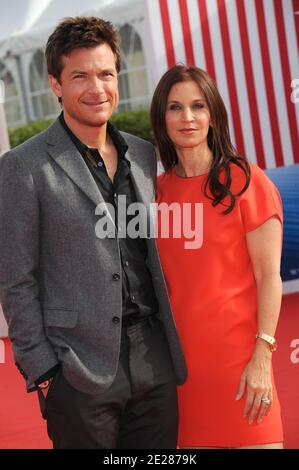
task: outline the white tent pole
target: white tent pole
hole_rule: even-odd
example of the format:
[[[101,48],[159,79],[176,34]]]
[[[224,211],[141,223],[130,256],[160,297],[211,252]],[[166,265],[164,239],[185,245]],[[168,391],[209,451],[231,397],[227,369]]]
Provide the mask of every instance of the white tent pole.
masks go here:
[[[9,142],[6,119],[4,109],[5,91],[4,87],[4,83],[1,79],[0,82],[0,155],[10,149]]]
[[[28,100],[28,96],[24,80],[24,74],[22,68],[21,60],[21,56],[20,55],[16,55],[14,56],[16,63],[17,69],[20,83],[21,93],[23,97],[23,103],[26,121],[27,124],[30,120],[30,113]]]

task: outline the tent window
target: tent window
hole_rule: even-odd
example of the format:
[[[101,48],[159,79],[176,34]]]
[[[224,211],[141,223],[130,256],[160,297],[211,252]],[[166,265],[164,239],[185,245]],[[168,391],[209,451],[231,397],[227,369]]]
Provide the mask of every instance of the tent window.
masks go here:
[[[30,65],[30,94],[32,102],[33,112],[33,119],[51,118],[57,116],[60,108],[56,97],[52,93],[48,80],[48,76],[45,58],[42,51],[39,50],[35,52]]]
[[[126,24],[118,30],[121,38],[122,52],[122,58],[121,71],[119,75],[119,82],[120,102],[118,107],[118,111],[127,111],[142,107],[147,107],[149,103],[149,92],[147,72],[144,54],[140,37],[133,27],[128,24]]]
[[[0,62],[0,79],[3,80],[5,87],[5,101],[4,106],[7,123],[9,127],[14,127],[22,123],[23,123],[21,106],[17,86],[13,77],[13,76],[3,63]]]

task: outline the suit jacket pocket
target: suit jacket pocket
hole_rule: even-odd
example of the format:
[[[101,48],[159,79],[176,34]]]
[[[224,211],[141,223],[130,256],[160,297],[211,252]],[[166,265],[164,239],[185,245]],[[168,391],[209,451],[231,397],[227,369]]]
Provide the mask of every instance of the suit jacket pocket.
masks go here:
[[[44,311],[44,320],[45,326],[55,327],[68,328],[73,328],[76,326],[78,318],[78,311],[73,310],[59,309],[50,309],[44,308],[43,313]]]

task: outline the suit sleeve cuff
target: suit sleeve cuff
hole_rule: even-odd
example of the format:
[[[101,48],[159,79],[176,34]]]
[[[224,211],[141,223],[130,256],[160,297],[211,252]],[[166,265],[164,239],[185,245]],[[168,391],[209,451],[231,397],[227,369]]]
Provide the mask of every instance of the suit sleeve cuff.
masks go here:
[[[61,364],[59,363],[57,364],[46,372],[46,373],[41,376],[34,382],[36,386],[37,388],[38,386],[38,385],[49,379],[54,377],[58,371],[61,366]]]

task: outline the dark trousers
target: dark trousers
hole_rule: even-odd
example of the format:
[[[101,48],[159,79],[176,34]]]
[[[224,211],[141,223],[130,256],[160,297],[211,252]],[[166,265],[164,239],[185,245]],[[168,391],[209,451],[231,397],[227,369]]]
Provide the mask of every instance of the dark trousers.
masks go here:
[[[178,426],[177,393],[173,368],[162,324],[158,319],[150,319],[137,324],[123,328],[119,365],[116,377],[109,389],[97,395],[91,395],[83,393],[73,388],[67,381],[60,370],[52,383],[45,402],[48,429],[48,433],[55,449],[71,448],[116,449],[159,449],[176,447]]]

